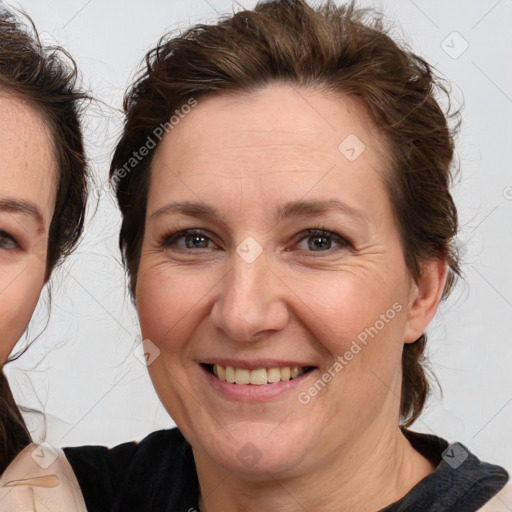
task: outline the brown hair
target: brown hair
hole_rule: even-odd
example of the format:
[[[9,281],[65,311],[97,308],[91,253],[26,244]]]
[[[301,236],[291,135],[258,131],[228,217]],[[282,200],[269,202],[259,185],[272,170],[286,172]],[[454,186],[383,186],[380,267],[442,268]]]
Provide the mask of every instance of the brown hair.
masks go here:
[[[28,101],[41,114],[51,133],[58,172],[55,208],[50,226],[47,251],[46,274],[47,280],[56,265],[74,248],[82,233],[87,199],[87,175],[80,119],[80,103],[88,96],[76,90],[77,71],[74,61],[61,48],[43,48],[32,21],[26,16],[30,29],[23,27],[3,5],[0,9],[0,90],[16,95]],[[2,369],[0,373],[0,473],[11,462],[14,457],[31,439],[14,399]]]
[[[424,60],[398,44],[387,34],[381,16],[372,11],[356,9],[353,2],[339,7],[330,1],[317,8],[310,8],[304,0],[275,0],[259,3],[253,11],[241,11],[212,25],[197,25],[178,37],[164,38],[146,55],[145,69],[125,97],[126,122],[124,132],[115,152],[110,172],[123,218],[120,236],[120,245],[134,294],[143,235],[152,152],[127,172],[119,173],[135,149],[143,146],[147,137],[160,125],[166,123],[172,113],[191,98],[196,99],[221,92],[251,92],[275,81],[310,87],[318,87],[339,95],[352,95],[360,98],[389,147],[389,170],[385,180],[400,233],[406,263],[412,277],[416,279],[420,276],[422,262],[433,260],[446,261],[450,270],[445,295],[449,292],[459,271],[457,254],[450,244],[457,231],[457,213],[450,191],[454,133],[434,96],[437,91],[449,93]],[[403,374],[400,413],[404,427],[410,425],[420,414],[430,390],[423,363],[426,338],[424,333],[414,344],[404,344],[402,364]]]

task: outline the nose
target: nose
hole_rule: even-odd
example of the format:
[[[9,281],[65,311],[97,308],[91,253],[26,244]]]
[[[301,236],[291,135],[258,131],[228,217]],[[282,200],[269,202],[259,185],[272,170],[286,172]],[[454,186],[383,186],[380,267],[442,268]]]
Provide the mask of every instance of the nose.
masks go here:
[[[282,329],[289,323],[289,312],[285,300],[286,288],[277,275],[269,266],[266,258],[262,255],[254,262],[248,263],[236,254],[233,257],[233,265],[220,284],[221,290],[212,307],[210,316],[212,324],[223,332],[230,340],[245,342],[256,341]]]

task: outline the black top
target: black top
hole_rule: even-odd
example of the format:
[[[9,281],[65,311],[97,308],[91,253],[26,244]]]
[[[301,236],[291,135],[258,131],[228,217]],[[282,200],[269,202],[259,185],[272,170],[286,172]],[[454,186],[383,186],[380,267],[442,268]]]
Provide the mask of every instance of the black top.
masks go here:
[[[64,450],[80,484],[88,512],[197,512],[199,489],[192,449],[177,428],[155,432],[139,443],[126,443],[111,449],[95,446],[68,448]],[[435,471],[423,479],[398,501],[384,508],[381,512],[440,512],[445,511],[468,512],[476,511],[493,497],[508,481],[508,473],[501,467],[482,462],[459,443],[449,445],[446,441],[435,436],[403,431],[414,448],[436,465]]]

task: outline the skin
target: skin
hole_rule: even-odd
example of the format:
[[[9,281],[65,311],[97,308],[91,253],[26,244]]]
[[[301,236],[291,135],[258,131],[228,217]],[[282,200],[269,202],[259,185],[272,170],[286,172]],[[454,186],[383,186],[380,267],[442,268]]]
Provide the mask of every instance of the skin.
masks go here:
[[[0,362],[3,364],[26,328],[32,315],[45,282],[46,251],[49,228],[54,209],[56,167],[52,149],[52,140],[39,113],[25,101],[3,91],[0,95],[0,298]]]
[[[398,429],[402,347],[420,336],[434,315],[447,277],[444,262],[429,262],[421,279],[414,283],[406,268],[397,229],[382,178],[386,170],[386,147],[360,104],[355,99],[334,97],[331,93],[279,84],[245,95],[216,95],[204,99],[164,138],[153,160],[144,238],[136,287],[136,302],[144,338],[150,340],[155,355],[148,369],[160,399],[193,448],[201,490],[201,511],[276,510],[376,510],[398,499],[433,469],[432,464],[413,449]],[[201,363],[235,359],[240,365],[273,361],[305,363],[316,368],[293,383],[290,390],[270,399],[232,399],[216,389]],[[350,347],[359,334],[372,325],[397,302],[402,308],[306,406],[298,400]],[[320,201],[333,198],[359,211],[362,218],[333,210],[278,218],[275,213],[287,203],[297,201]],[[356,134],[367,148],[356,160],[350,162],[337,148],[349,134]],[[218,210],[218,216],[167,209],[170,202],[197,202]],[[249,235],[262,247],[262,254],[249,264],[236,250]],[[327,230],[347,239],[349,246],[332,234],[321,250],[311,250],[311,241],[323,242],[306,231],[313,228]],[[199,248],[185,246],[193,237],[168,240],[170,235],[188,229],[204,230]],[[254,456],[250,463],[241,456],[248,453]]]

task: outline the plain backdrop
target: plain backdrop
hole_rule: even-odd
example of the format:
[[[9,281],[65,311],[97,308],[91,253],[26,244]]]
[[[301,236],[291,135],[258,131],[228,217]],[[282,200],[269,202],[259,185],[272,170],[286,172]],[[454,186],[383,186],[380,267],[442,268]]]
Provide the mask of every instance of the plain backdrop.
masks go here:
[[[52,279],[50,317],[48,293],[44,293],[32,323],[16,350],[33,341],[32,347],[6,370],[19,405],[42,412],[25,414],[35,438],[58,445],[101,444],[112,445],[129,440],[138,440],[154,430],[174,425],[158,401],[145,367],[137,357],[140,338],[133,306],[126,292],[126,281],[117,246],[119,215],[112,195],[106,184],[109,160],[122,126],[122,96],[146,53],[166,31],[180,31],[197,22],[212,22],[221,14],[255,6],[254,0],[149,0],[143,3],[130,0],[24,0],[8,4],[22,8],[33,18],[46,43],[58,42],[71,53],[79,65],[84,85],[97,99],[87,111],[85,134],[99,203],[94,198],[83,241],[77,251]],[[440,310],[429,330],[429,356],[444,393],[435,392],[414,428],[466,444],[482,459],[498,463],[512,471],[512,271],[510,265],[512,250],[512,156],[512,66],[512,0],[393,0],[378,4],[362,1],[360,6],[380,5],[400,36],[452,83],[453,103],[464,106],[462,128],[456,145],[461,177],[454,191],[462,225],[458,242],[464,257],[465,278]]]

